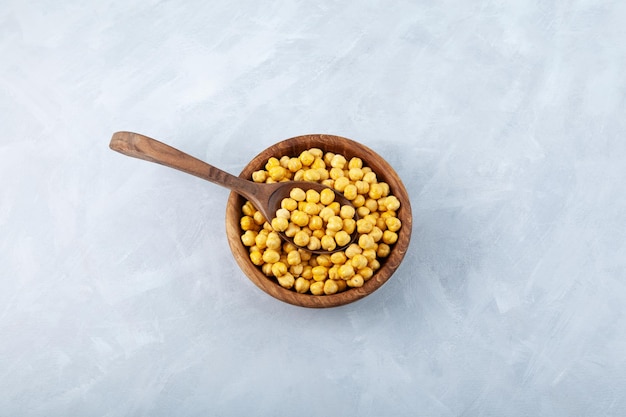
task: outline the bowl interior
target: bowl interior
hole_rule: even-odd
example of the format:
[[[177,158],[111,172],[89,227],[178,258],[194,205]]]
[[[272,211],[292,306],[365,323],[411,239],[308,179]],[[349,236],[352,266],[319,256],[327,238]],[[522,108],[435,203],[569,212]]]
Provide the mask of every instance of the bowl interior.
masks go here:
[[[286,139],[271,146],[260,153],[248,163],[239,176],[250,180],[253,172],[263,168],[269,157],[296,156],[305,150],[316,147],[328,152],[340,153],[348,159],[358,157],[377,174],[378,179],[389,184],[391,191],[402,203],[397,215],[403,226],[398,232],[398,240],[392,247],[390,255],[380,260],[381,266],[361,288],[351,288],[337,294],[320,296],[309,294],[301,294],[282,287],[275,281],[264,275],[260,269],[250,261],[248,250],[241,241],[241,232],[239,224],[242,206],[245,202],[244,198],[233,192],[229,196],[226,213],[226,229],[229,245],[237,263],[250,280],[266,293],[282,301],[299,306],[317,308],[340,306],[361,299],[376,290],[388,280],[400,264],[408,248],[412,226],[412,218],[409,198],[403,183],[390,165],[381,157],[368,147],[349,139],[333,135],[313,134]]]

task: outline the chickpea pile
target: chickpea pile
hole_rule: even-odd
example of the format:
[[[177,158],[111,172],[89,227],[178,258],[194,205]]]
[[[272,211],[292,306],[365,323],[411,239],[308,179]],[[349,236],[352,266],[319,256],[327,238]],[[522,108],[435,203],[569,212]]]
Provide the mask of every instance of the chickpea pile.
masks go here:
[[[326,185],[343,194],[354,206],[340,206],[338,202],[330,200],[330,194],[321,193],[294,188],[285,204],[277,213],[277,217],[268,222],[248,200],[242,207],[241,227],[242,231],[241,240],[248,249],[251,261],[260,268],[265,275],[275,279],[283,287],[301,293],[310,293],[314,295],[330,295],[352,288],[361,287],[380,267],[380,259],[388,257],[392,246],[397,240],[401,222],[396,215],[401,203],[391,192],[388,183],[378,181],[376,174],[358,158],[354,157],[348,161],[343,155],[312,148],[302,152],[297,156],[270,157],[262,170],[255,171],[252,176],[253,182],[268,183],[283,181],[311,181]],[[344,245],[349,242],[350,236],[356,228],[358,240],[343,250],[328,254],[316,255],[309,251],[321,248],[332,250],[347,238]],[[276,231],[282,231],[294,237],[294,244],[283,241]],[[296,211],[307,215],[298,219],[299,214],[293,218]]]
[[[335,199],[335,193],[330,187],[319,192],[310,188],[305,192],[302,188],[296,187],[291,190],[290,196],[281,200],[281,207],[276,213],[276,217],[271,220],[272,229],[279,232],[284,232],[286,236],[293,238],[294,244],[300,248],[306,248],[312,251],[320,249],[331,251],[337,248],[341,248],[350,243],[352,234],[356,228],[356,222],[354,218],[357,210],[351,205],[340,205]]]

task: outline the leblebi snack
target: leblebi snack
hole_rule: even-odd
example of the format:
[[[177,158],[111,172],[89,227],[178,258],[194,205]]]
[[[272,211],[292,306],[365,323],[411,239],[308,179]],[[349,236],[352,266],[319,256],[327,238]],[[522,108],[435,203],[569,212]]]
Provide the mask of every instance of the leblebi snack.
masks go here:
[[[227,216],[227,228],[231,248],[239,264],[254,283],[272,296],[293,304],[309,307],[327,307],[345,304],[361,298],[379,288],[397,268],[407,249],[411,230],[411,210],[406,190],[395,172],[384,160],[370,149],[349,139],[327,135],[306,135],[280,142],[261,153],[240,174],[256,182],[303,181],[315,182],[328,186],[349,200],[351,205],[336,203],[333,190],[314,191],[296,187],[282,202],[273,219],[264,219],[249,201],[231,194]],[[321,248],[331,250],[345,246],[355,230],[357,234],[355,241],[344,248],[331,254],[315,254],[310,251]],[[278,231],[294,237],[294,243],[283,242],[278,235]],[[234,223],[236,213],[237,235],[228,225]]]

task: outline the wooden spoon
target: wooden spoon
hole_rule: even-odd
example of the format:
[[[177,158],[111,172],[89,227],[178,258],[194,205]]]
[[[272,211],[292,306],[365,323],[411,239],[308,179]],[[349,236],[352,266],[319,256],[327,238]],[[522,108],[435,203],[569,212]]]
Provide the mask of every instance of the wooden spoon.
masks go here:
[[[110,144],[110,148],[125,155],[167,166],[198,177],[230,189],[250,201],[264,216],[269,221],[275,217],[276,212],[280,207],[281,201],[288,196],[293,188],[298,187],[304,190],[313,189],[319,191],[328,188],[334,191],[336,195],[335,200],[342,205],[352,205],[351,201],[331,188],[315,182],[299,181],[280,182],[271,184],[257,183],[235,176],[159,141],[137,133],[121,131],[113,134]],[[351,236],[351,241],[346,245],[330,250],[319,249],[308,251],[319,254],[325,254],[343,250],[355,241],[358,234],[355,229]],[[285,241],[293,243],[293,239],[280,232],[278,233]]]

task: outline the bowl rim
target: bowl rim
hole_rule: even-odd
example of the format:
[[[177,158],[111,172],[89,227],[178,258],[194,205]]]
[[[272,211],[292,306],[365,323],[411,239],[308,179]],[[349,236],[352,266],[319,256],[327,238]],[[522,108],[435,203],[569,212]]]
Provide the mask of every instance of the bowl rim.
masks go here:
[[[241,207],[245,199],[234,192],[229,193],[226,211],[226,233],[231,252],[242,271],[262,291],[279,300],[293,305],[311,308],[320,308],[335,307],[351,303],[361,299],[377,290],[389,280],[399,266],[408,250],[412,229],[412,214],[409,196],[405,187],[399,176],[386,160],[366,145],[345,137],[328,134],[306,134],[285,139],[267,147],[246,164],[238,176],[251,180],[252,173],[264,166],[269,156],[298,155],[302,150],[317,147],[326,152],[334,150],[324,148],[324,143],[332,143],[331,148],[340,143],[347,149],[342,153],[348,160],[354,155],[362,159],[365,166],[371,166],[380,181],[390,183],[392,194],[400,200],[402,205],[398,211],[398,217],[402,222],[402,227],[399,231],[397,241],[393,246],[389,256],[381,260],[381,267],[361,288],[352,288],[337,294],[325,295],[299,294],[295,291],[281,287],[277,282],[263,274],[261,270],[250,261],[247,248],[242,244],[239,223],[241,215]]]

